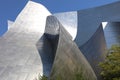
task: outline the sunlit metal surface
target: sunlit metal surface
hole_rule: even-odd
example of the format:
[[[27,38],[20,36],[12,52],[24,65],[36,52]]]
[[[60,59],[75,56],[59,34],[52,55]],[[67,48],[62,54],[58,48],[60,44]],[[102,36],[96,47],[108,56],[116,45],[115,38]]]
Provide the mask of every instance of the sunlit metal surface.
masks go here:
[[[102,22],[103,31],[105,29],[107,24],[109,23],[107,22]]]
[[[8,21],[8,30],[9,30],[14,22],[9,20]]]
[[[117,37],[117,36],[112,37],[113,34],[114,35],[115,35],[119,33],[119,31],[113,31],[115,30],[109,31],[108,31],[110,28],[112,29],[116,29],[114,28],[107,26],[109,23],[113,22],[119,22],[120,20],[119,15],[120,17],[120,12],[118,8],[119,4],[120,6],[120,1],[115,3],[114,3],[99,7],[89,9],[78,11],[78,26],[77,35],[75,39],[75,41],[79,47],[80,48],[82,49],[82,46],[84,46],[84,50],[82,50],[82,53],[84,53],[88,55],[85,55],[87,59],[90,63],[93,66],[95,66],[97,67],[93,67],[95,73],[97,69],[98,70],[97,72],[99,72],[100,69],[99,68],[97,65],[100,61],[101,60],[105,57],[105,53],[104,50],[107,50],[107,48],[109,48],[112,44],[117,43],[115,42],[119,43],[118,38],[114,38]],[[95,34],[96,33],[97,33],[99,26],[102,22],[108,22],[108,23],[105,28],[105,26],[103,26],[105,35],[104,36],[97,39],[98,38],[93,38],[93,39],[95,42],[91,43],[93,42],[89,43],[92,45],[85,45],[88,44],[91,39]],[[91,62],[92,58],[90,57],[91,55],[92,54],[94,55],[99,54],[100,57],[96,58],[96,56],[93,56],[94,59],[96,59],[96,63],[95,61],[94,65]],[[97,46],[99,46],[98,53],[94,52],[95,51]],[[102,49],[103,51],[101,51],[101,48],[99,48],[103,46],[107,46],[108,47],[106,48],[104,47],[102,47],[106,49],[103,49]],[[107,44],[104,43],[106,42],[101,42],[104,40],[102,40],[104,37]],[[91,53],[91,51],[94,53],[89,54],[86,53],[90,51]],[[99,74],[97,73],[96,72],[97,75],[99,77]],[[94,44],[96,41],[96,45],[94,45]],[[111,35],[110,37],[107,36],[110,35]],[[118,28],[119,27],[115,28],[118,29]],[[89,47],[89,48],[86,47],[90,46]],[[97,79],[101,80],[100,79],[100,78]],[[97,44],[100,43],[102,44]],[[100,32],[99,34],[101,34]],[[108,27],[108,30],[107,29]],[[101,57],[102,56],[104,57]]]
[[[107,47],[108,49],[113,45],[120,45],[120,22],[108,22],[108,23],[105,28],[104,31],[106,42]]]
[[[61,13],[53,14],[56,18],[57,16],[57,18],[64,27],[69,33],[72,37],[72,40],[74,40],[77,34],[77,11],[72,11],[74,12],[67,12]]]
[[[41,58],[37,49],[36,44],[39,39],[43,34],[45,27],[46,21],[46,17],[51,14],[50,13],[45,7],[40,4],[31,1],[30,0],[22,11],[18,16],[14,23],[11,26],[10,24],[10,28],[0,39],[0,80],[32,80],[39,77],[38,76],[40,73],[42,76],[43,72],[43,68],[42,65]]]
[[[95,32],[99,26],[102,22],[119,22],[120,20],[119,15],[120,17],[120,12],[118,6],[120,5],[120,1],[119,1],[115,3],[114,3],[99,7],[89,9],[83,10],[78,11],[78,28],[77,35],[75,41],[78,45],[79,46],[81,46],[88,41]]]
[[[43,74],[44,74],[48,76],[53,80],[54,80],[56,75],[61,75],[63,79],[61,80],[68,80],[65,78],[69,78],[73,80],[73,76],[72,72],[76,69],[82,68],[83,74],[82,76],[87,78],[87,80],[96,80],[96,76],[94,75],[97,75],[97,79],[100,80],[101,78],[99,73],[100,69],[98,66],[99,62],[104,60],[105,56],[106,56],[105,52],[107,48],[108,48],[113,44],[117,44],[120,42],[119,38],[120,32],[119,28],[120,26],[120,17],[119,19],[120,13],[119,8],[120,2],[115,3],[107,5],[100,7],[94,8],[78,11],[55,14],[52,16],[50,16],[51,14],[45,7],[40,4],[30,1],[29,1],[25,7],[15,20],[15,22],[8,21],[9,30],[1,37],[0,38],[0,79],[3,80],[32,80],[36,77],[38,77],[39,72],[41,76]],[[63,77],[65,73],[68,77]],[[58,69],[56,70],[54,72],[54,69]],[[47,18],[47,22],[46,23],[46,18]],[[104,23],[107,22],[109,23]]]
[[[51,55],[53,55],[53,63],[51,72],[50,76],[50,80],[55,80],[59,77],[62,80],[74,80],[76,79],[75,74],[77,74],[82,75],[80,76],[86,80],[97,80],[97,79],[94,72],[93,71],[91,67],[84,56],[81,52],[77,46],[75,42],[72,41],[72,37],[62,25],[54,16],[49,16],[47,19],[45,32],[45,36],[48,40],[51,45],[50,44],[51,51],[52,49]],[[55,32],[57,33],[54,33]]]

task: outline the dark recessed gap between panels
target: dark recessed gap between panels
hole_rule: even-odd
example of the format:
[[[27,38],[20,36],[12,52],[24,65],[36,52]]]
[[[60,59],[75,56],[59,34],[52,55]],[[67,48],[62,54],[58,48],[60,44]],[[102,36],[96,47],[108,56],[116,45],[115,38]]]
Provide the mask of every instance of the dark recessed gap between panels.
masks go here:
[[[53,63],[54,63],[54,59],[55,57],[58,44],[59,36],[58,34],[54,35],[49,34],[45,33],[44,34],[39,40],[36,45],[40,56],[41,58],[42,63],[43,67],[43,75],[45,75],[49,77],[52,67]]]

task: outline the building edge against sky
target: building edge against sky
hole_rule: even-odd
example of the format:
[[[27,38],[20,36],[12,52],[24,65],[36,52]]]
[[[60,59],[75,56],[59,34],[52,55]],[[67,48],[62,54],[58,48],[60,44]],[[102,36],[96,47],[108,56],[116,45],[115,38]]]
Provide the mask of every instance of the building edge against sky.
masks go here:
[[[63,26],[63,28],[65,24],[66,28],[69,24],[72,28],[74,27],[77,31],[76,33],[77,35],[75,39],[75,41],[82,52],[83,53],[90,64],[95,71],[97,75],[98,78],[99,74],[97,71],[99,72],[98,64],[99,62],[104,60],[105,56],[104,52],[105,52],[107,45],[108,44],[119,43],[119,40],[115,37],[118,37],[120,33],[119,32],[119,23],[120,19],[119,17],[120,11],[119,13],[118,7],[120,4],[120,2],[116,2],[118,3],[115,3],[100,7],[90,9],[74,12],[68,12],[67,15],[71,15],[66,19],[72,19],[72,24],[68,23],[70,22],[66,20],[65,23],[61,22],[65,20],[64,18],[59,18],[60,14],[61,15],[65,13],[58,14],[54,14],[53,16],[55,15]],[[19,64],[20,57],[23,57],[21,50],[26,53],[26,56],[24,55],[24,60],[27,56],[28,61],[33,59],[35,62],[38,61],[37,65],[38,71],[39,69],[39,64],[41,67],[42,62],[39,61],[41,61],[38,54],[40,54],[37,50],[35,46],[36,43],[38,43],[41,45],[40,47],[42,47],[42,41],[40,44],[39,42],[39,38],[40,40],[42,35],[43,35],[46,23],[46,17],[50,15],[51,15],[44,7],[38,4],[31,1],[29,1],[29,2],[17,18],[15,22],[11,25],[10,26],[11,28],[5,34],[5,35],[0,38],[0,42],[1,46],[3,43],[4,47],[1,47],[1,52],[6,54],[2,54],[2,58],[3,57],[6,59],[1,58],[0,62],[1,61],[6,61],[10,59],[10,61],[14,61],[15,57],[19,57],[14,64],[16,66],[16,65],[21,67],[24,71],[24,68],[22,68],[30,65],[26,65],[27,63],[27,61],[23,60]],[[107,21],[108,23],[104,29],[104,31],[101,24],[101,23]],[[12,64],[11,65],[9,61],[5,64],[3,65],[7,66],[7,70],[5,71],[9,70],[9,66],[11,67]],[[11,57],[6,60],[7,54],[9,55],[15,55],[13,59],[11,59]],[[37,60],[32,58],[32,59],[30,58],[34,56],[32,55],[36,56]],[[110,30],[113,35],[114,36],[110,36],[107,34],[110,34]],[[90,62],[94,60],[98,61],[93,63]],[[30,61],[31,67],[35,67],[37,66],[33,66],[31,62]],[[108,40],[110,40],[106,38],[111,38],[112,40],[110,41],[106,41]],[[14,50],[20,54],[15,54]],[[45,67],[45,69],[50,69],[49,67]],[[42,12],[48,13],[49,14],[40,13]],[[3,51],[6,49],[8,49],[8,51]],[[28,50],[31,49],[31,52],[26,50]],[[43,10],[41,12],[41,6]],[[49,72],[46,72],[46,74],[49,74]],[[9,77],[13,76],[11,75],[7,76]],[[70,17],[72,16],[75,18],[72,18]],[[101,37],[99,37],[95,36],[97,35]],[[16,68],[16,67],[12,67],[13,68],[17,69]],[[30,13],[27,12],[32,12],[32,14]],[[28,67],[28,71],[29,73],[29,69]],[[54,25],[49,25],[51,26],[55,25],[53,24]],[[76,22],[73,21],[76,20]],[[44,65],[47,66],[47,64]],[[48,65],[51,66],[51,65],[52,64]],[[38,15],[35,14],[37,13]],[[40,24],[43,23],[45,24]],[[24,45],[26,44],[27,46]],[[11,47],[10,49],[8,48]],[[3,78],[4,80],[4,75]],[[112,12],[111,10],[112,8]],[[77,12],[77,16],[76,14]],[[100,41],[100,45],[99,43]],[[92,48],[91,46],[92,44]],[[97,50],[96,48],[97,46]]]
[[[70,0],[63,1],[65,0],[59,1],[54,1],[56,0],[51,1],[47,0],[43,1],[45,0],[32,0],[34,1],[42,4],[46,6],[50,11],[51,12],[53,13],[64,12],[64,10],[68,11],[83,10],[83,9],[90,8],[103,5],[113,3],[111,2],[115,2],[119,0],[107,0],[103,1],[105,0],[95,1],[97,0],[89,2],[89,0],[87,2],[87,0],[82,1],[80,0],[81,1],[78,0],[78,2],[76,1],[73,5],[74,0],[68,1]],[[17,1],[11,0],[13,1],[8,1],[6,2],[5,0],[1,0],[0,3],[0,7],[1,5],[0,10],[1,10],[0,15],[1,13],[0,17],[1,21],[0,19],[0,36],[2,36],[2,34],[6,32],[7,28],[7,20],[12,20],[13,22],[16,18],[16,17],[20,12],[27,2],[29,0],[23,0]],[[63,8],[59,7],[62,5]],[[53,6],[53,2],[55,2],[54,4]],[[86,3],[88,2],[88,6]],[[63,5],[64,4],[65,4],[67,5]],[[75,7],[70,7],[73,6]],[[5,6],[6,5],[8,6]]]
[[[38,77],[39,73],[41,76],[43,73],[43,68],[41,58],[39,55],[39,53],[36,47],[36,44],[39,39],[43,34],[45,27],[46,21],[46,17],[51,14],[50,13],[45,7],[40,4],[30,1],[26,4],[25,8],[22,11],[18,16],[12,25],[10,25],[10,27],[8,31],[1,37],[0,38],[0,68],[2,69],[0,72],[0,79],[3,80],[32,80]],[[48,69],[51,67],[48,65],[47,64],[48,68],[46,69]],[[46,74],[49,74],[47,71]],[[42,12],[44,13],[41,13]],[[36,14],[38,15],[35,15]],[[39,27],[40,26],[42,27]],[[41,44],[42,46],[42,43]]]

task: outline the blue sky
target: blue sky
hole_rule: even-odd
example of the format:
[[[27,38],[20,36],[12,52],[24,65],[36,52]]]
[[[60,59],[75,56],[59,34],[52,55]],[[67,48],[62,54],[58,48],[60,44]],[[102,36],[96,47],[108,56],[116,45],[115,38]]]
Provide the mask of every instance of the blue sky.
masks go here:
[[[40,3],[47,7],[48,10],[52,13],[64,12],[69,11],[74,11],[78,10],[85,9],[93,7],[102,5],[110,3],[117,1],[120,1],[118,0],[31,0],[39,3]],[[17,16],[24,7],[25,5],[28,1],[29,0],[0,0],[0,35],[2,35],[7,29],[7,21],[8,19],[14,21]]]

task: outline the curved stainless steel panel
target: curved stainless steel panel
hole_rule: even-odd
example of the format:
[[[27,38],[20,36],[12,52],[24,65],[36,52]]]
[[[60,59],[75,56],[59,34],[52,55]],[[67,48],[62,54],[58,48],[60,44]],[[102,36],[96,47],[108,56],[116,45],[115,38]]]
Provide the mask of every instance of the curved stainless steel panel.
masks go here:
[[[100,69],[98,65],[99,63],[100,62],[104,60],[106,56],[105,51],[106,53],[106,44],[103,30],[102,25],[100,25],[96,32],[94,34],[85,44],[80,47],[79,47],[81,51],[84,55],[92,67],[96,74],[99,80],[101,78],[100,73]]]
[[[77,32],[77,11],[73,11],[71,12],[66,12],[53,14],[53,16],[55,16],[60,22],[69,33],[72,37],[72,41],[73,40],[76,38]]]
[[[78,26],[77,35],[75,39],[76,44],[77,44],[86,57],[87,59],[90,63],[97,74],[98,78],[99,77],[98,72],[99,74],[99,70],[97,73],[97,70],[98,66],[97,66],[100,61],[104,59],[105,56],[103,56],[107,49],[106,47],[105,49],[105,45],[107,45],[108,48],[113,44],[119,43],[120,41],[117,37],[118,37],[119,33],[118,31],[114,31],[115,27],[110,27],[111,26],[115,26],[116,24],[118,25],[120,24],[114,23],[111,22],[119,22],[120,20],[120,11],[118,7],[120,5],[120,1],[119,1],[115,3],[114,3],[99,7],[89,9],[78,11]],[[105,35],[106,44],[103,39],[101,43],[101,40],[105,37],[101,34],[103,34],[103,31],[99,34],[96,35],[100,36],[100,38],[98,37],[92,37],[97,33],[99,26],[102,22],[110,22],[111,25],[109,25],[109,28],[107,26],[105,30],[104,29]],[[93,60],[91,56],[91,55],[94,56],[95,59]],[[113,31],[108,31],[107,28],[110,29]],[[91,39],[95,40],[93,43],[91,40]],[[116,29],[119,29],[117,26]],[[110,34],[112,35],[107,35]],[[111,38],[113,39],[108,39]],[[100,43],[102,44],[99,44]],[[96,57],[98,58],[95,58]]]
[[[0,38],[0,80],[33,80],[38,77],[39,73],[41,75],[43,74],[43,70],[41,58],[39,55],[39,53],[36,47],[36,44],[39,39],[43,34],[45,26],[46,21],[46,17],[51,14],[49,12],[43,5],[39,4],[31,1],[30,0],[22,11],[18,16],[14,23],[12,25],[10,29],[1,37]]]
[[[113,45],[118,44],[116,45],[120,45],[120,22],[108,22],[107,26],[105,27],[104,31],[106,42],[107,47],[108,49]]]
[[[33,80],[40,72],[41,76],[42,74],[46,74],[48,77],[50,74],[50,79],[54,80],[57,76],[61,78],[62,78],[62,80],[74,80],[74,72],[78,72],[78,74],[80,70],[82,74],[82,77],[87,79],[88,80],[96,80],[96,74],[99,79],[99,70],[98,66],[97,66],[100,61],[104,60],[106,48],[106,44],[107,43],[108,47],[115,43],[119,43],[120,42],[118,38],[120,33],[119,28],[120,17],[119,19],[120,13],[119,8],[120,2],[115,3],[100,7],[94,8],[89,9],[76,12],[70,12],[57,14],[53,14],[58,18],[58,21],[55,17],[51,16],[48,17],[46,22],[46,16],[51,15],[47,9],[43,6],[39,4],[29,1],[25,8],[22,11],[18,16],[15,21],[12,25],[10,29],[1,37],[0,38],[0,79],[5,80],[22,80]],[[104,30],[105,34],[106,42],[105,41],[103,31],[101,25],[99,26],[100,23],[105,21],[109,22],[107,26]],[[46,27],[45,34],[43,35],[45,27],[45,23]],[[73,41],[76,36],[75,42]],[[60,24],[62,22],[63,26]],[[107,34],[111,34],[110,36]],[[111,40],[108,38],[112,38]],[[65,29],[63,27],[64,25]],[[80,47],[81,51],[79,49]],[[82,50],[83,54],[81,52]],[[89,64],[90,62],[91,66]],[[43,62],[43,67],[42,65]]]
[[[55,50],[56,48],[55,53],[51,53],[51,55],[55,54],[53,64],[50,76],[50,80],[57,80],[55,79],[60,78],[62,80],[75,80],[76,76],[76,74],[82,75],[80,76],[86,80],[96,80],[96,76],[95,76],[94,72],[89,64],[83,55],[80,51],[76,44],[72,41],[72,37],[70,35],[63,27],[55,17],[51,16],[50,15],[47,19],[46,29],[45,33],[46,31],[45,35],[51,44],[51,48],[56,47]],[[58,32],[60,34],[53,35],[54,32],[57,32],[53,30],[57,30]],[[53,43],[57,44],[56,43],[56,39],[58,42],[57,46],[54,45]],[[59,37],[55,39],[55,37],[59,36]],[[56,28],[57,25],[57,29]],[[58,28],[59,26],[59,30]],[[53,48],[52,50],[54,50]]]
[[[99,26],[100,23],[105,22],[119,22],[120,20],[120,16],[119,18],[120,14],[120,11],[118,7],[120,5],[120,1],[117,2],[113,3],[112,3],[104,6],[92,8],[84,10],[82,10],[78,11],[78,26],[77,35],[75,41],[79,47],[80,46],[81,46],[89,40],[96,31]]]

